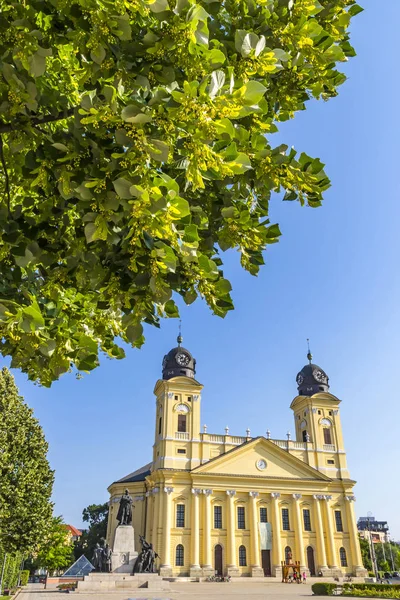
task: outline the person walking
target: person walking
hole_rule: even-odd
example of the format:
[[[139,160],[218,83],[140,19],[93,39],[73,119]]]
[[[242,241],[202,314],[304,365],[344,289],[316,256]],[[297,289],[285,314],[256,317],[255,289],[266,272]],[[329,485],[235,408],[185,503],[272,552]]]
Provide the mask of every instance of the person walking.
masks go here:
[[[302,576],[303,582],[304,583],[306,583],[306,572],[303,572]]]

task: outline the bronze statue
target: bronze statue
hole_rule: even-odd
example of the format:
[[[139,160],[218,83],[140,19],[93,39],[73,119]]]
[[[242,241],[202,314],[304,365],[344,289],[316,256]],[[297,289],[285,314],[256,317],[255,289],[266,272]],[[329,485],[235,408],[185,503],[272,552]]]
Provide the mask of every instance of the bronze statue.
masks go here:
[[[101,572],[103,569],[103,549],[101,548],[99,543],[96,543],[96,545],[93,554],[92,562],[95,569],[95,571]]]
[[[103,551],[103,555],[104,571],[107,573],[111,573],[111,557],[112,553],[111,549],[108,544],[105,544],[104,548],[102,549]]]
[[[126,489],[123,495],[120,500],[119,507],[117,515],[117,520],[119,523],[119,525],[130,525],[132,522],[132,506],[133,502],[132,498],[129,494],[128,489]]]
[[[154,550],[153,545],[145,540],[144,536],[139,536],[140,541],[142,545],[142,549],[135,564],[134,573],[155,573],[155,560],[160,557]]]

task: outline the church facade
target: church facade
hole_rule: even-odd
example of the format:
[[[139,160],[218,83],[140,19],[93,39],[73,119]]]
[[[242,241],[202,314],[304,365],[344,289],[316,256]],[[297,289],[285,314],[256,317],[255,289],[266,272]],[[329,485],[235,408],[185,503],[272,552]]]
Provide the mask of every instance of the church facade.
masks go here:
[[[110,485],[110,507],[107,536],[108,543],[112,545],[117,524],[118,502],[125,490],[129,491],[134,500],[133,523],[137,545],[141,533],[152,544],[159,557],[159,573],[164,576],[206,576],[216,574],[236,576],[281,576],[283,564],[296,563],[309,575],[337,576],[341,574],[364,575],[354,510],[353,482],[348,473],[341,425],[340,400],[329,392],[328,377],[322,369],[312,363],[312,355],[308,355],[309,362],[297,375],[298,394],[291,403],[295,425],[295,439],[273,440],[270,435],[254,437],[231,436],[227,428],[224,434],[213,434],[201,427],[201,395],[203,386],[195,378],[196,363],[190,352],[181,346],[182,339],[178,336],[178,345],[164,357],[162,378],[155,384],[156,410],[153,455],[150,463]]]

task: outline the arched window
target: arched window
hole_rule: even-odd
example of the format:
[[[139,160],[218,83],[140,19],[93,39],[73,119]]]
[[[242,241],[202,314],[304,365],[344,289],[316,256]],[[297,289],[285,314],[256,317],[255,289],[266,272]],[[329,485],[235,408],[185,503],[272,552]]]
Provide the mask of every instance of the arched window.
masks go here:
[[[332,440],[331,429],[329,428],[324,427],[323,429],[324,443],[330,445],[332,444]]]
[[[185,414],[178,414],[178,432],[186,432],[187,430],[187,418]]]
[[[182,544],[178,544],[176,547],[176,558],[175,565],[178,566],[184,566],[184,548]]]
[[[339,551],[340,557],[340,562],[342,567],[346,567],[348,566],[347,562],[347,558],[346,551],[344,547],[341,547]]]
[[[303,430],[302,432],[302,436],[303,442],[308,442],[309,440],[309,435],[307,431],[308,430]]]
[[[244,545],[241,545],[239,548],[239,566],[245,566],[247,565],[246,556],[246,549]]]
[[[292,552],[290,547],[288,546],[286,546],[285,549],[285,562],[287,565],[292,563]]]

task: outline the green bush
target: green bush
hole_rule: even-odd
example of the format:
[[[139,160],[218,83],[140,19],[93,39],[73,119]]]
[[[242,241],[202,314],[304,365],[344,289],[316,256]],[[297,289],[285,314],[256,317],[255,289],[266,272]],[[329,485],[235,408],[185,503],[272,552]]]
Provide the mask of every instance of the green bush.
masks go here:
[[[375,572],[373,571],[369,571],[368,574],[369,577],[375,577]]]
[[[336,583],[331,583],[322,582],[318,583],[314,583],[311,588],[314,595],[325,595],[329,596],[333,595],[333,591],[336,589],[337,585]]]
[[[368,583],[360,583],[348,584],[344,583],[342,588],[345,590],[349,589],[358,590],[366,590],[370,589],[385,590],[392,590],[394,589],[400,591],[400,584],[390,584]]]
[[[388,598],[395,598],[400,599],[400,590],[396,589],[389,590],[387,589],[379,590],[379,588],[374,589],[359,589],[349,590],[343,591],[343,596],[348,597],[357,597]]]
[[[20,585],[22,586],[26,586],[28,582],[29,576],[29,570],[23,570],[20,575]]]

